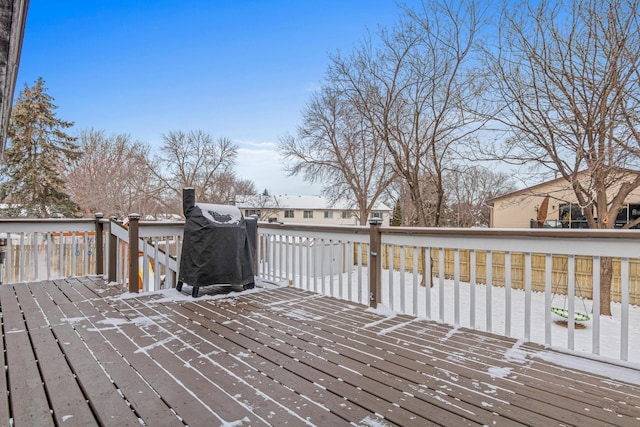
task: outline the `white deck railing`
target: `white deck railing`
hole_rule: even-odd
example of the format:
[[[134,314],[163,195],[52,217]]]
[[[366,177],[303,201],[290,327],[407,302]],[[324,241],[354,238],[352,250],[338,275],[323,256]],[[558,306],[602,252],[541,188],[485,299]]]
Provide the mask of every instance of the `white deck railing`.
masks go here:
[[[616,231],[586,230],[566,231],[562,230],[430,229],[379,227],[381,247],[374,256],[385,257],[380,263],[378,301],[395,312],[436,320],[460,327],[476,329],[591,355],[640,365],[640,333],[630,321],[631,317],[640,315],[639,308],[629,301],[638,301],[639,287],[637,269],[640,253],[640,232],[633,230]],[[369,265],[375,265],[369,249],[372,241],[367,227],[330,227],[295,225],[261,224],[259,228],[258,274],[265,279],[365,304],[371,304],[376,284],[370,284]],[[613,316],[601,316],[600,311],[600,261],[602,257],[613,257],[616,268],[614,278],[615,300],[612,304]],[[516,258],[523,277],[521,286],[514,286]],[[590,276],[586,276],[576,268],[577,262],[588,265]],[[553,265],[563,259],[565,276]],[[552,312],[552,307],[567,314],[563,319]],[[543,282],[534,287],[532,281],[534,274]],[[589,315],[590,321],[579,320],[582,314]],[[461,280],[463,270],[467,278]],[[500,266],[494,262],[500,257]]]
[[[457,327],[471,328],[629,364],[640,368],[640,307],[640,231],[424,229],[414,228],[287,225],[259,223],[255,272],[259,278],[285,286],[289,285],[375,307],[378,303],[390,308],[389,314],[402,313],[447,323]],[[133,292],[175,287],[178,270],[184,222],[132,222],[133,228],[110,220],[96,218],[73,220],[0,220],[0,233],[6,233],[7,241],[2,277],[4,283],[24,282],[103,273],[112,281],[127,284]],[[602,257],[614,257],[612,317],[600,315],[600,261]],[[565,310],[568,318],[562,319],[551,312],[553,307]],[[578,318],[582,312],[591,318],[587,322]],[[132,234],[137,245],[130,245]]]
[[[2,268],[0,275],[0,283],[11,283],[53,279],[64,277],[95,274],[97,253],[96,234],[96,219],[72,219],[16,220],[8,219],[0,221],[0,237],[5,245],[0,248],[4,253]]]

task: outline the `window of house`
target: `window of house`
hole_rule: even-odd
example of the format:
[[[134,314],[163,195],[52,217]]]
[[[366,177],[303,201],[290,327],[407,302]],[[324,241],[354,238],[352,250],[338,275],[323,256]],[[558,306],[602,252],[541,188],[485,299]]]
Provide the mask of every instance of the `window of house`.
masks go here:
[[[324,214],[324,218],[329,219],[333,218],[333,211],[325,211]]]
[[[371,212],[371,218],[382,218],[382,212]]]
[[[248,217],[252,215],[260,215],[260,210],[258,209],[245,209],[245,216]]]
[[[626,224],[634,221],[640,217],[640,204],[626,204],[622,210],[617,215],[615,224],[615,228],[623,228]],[[640,228],[637,224],[632,228]]]
[[[588,228],[586,217],[585,213],[583,208],[576,204],[566,203],[564,204],[560,204],[558,212],[559,214],[559,220],[563,228]]]
[[[284,213],[284,217],[287,218],[294,218],[294,210],[285,210]]]
[[[303,218],[313,218],[313,211],[311,210],[307,210],[303,211]]]
[[[342,219],[346,219],[351,218],[352,214],[350,211],[342,211],[341,214]]]

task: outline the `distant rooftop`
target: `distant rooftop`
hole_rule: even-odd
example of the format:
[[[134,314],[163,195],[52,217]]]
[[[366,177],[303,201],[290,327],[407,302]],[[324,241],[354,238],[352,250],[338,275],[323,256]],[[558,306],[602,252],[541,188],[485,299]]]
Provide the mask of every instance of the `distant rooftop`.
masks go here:
[[[320,196],[302,196],[278,195],[276,196],[251,196],[237,199],[236,205],[240,208],[268,208],[291,209],[298,209],[321,210],[327,209],[338,210],[353,210],[358,208],[355,202],[343,199],[331,204],[328,198]],[[380,211],[390,211],[391,209],[383,203],[376,203],[373,210]]]

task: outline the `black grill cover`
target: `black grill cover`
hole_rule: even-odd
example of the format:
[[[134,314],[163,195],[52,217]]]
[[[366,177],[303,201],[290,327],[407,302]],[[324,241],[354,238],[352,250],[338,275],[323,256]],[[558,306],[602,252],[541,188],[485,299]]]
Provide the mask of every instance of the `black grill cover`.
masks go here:
[[[218,284],[247,285],[254,282],[254,266],[255,238],[257,230],[257,219],[245,219],[238,208],[233,206],[199,203],[195,203],[195,189],[183,189],[183,210],[186,218],[178,281],[196,287]]]

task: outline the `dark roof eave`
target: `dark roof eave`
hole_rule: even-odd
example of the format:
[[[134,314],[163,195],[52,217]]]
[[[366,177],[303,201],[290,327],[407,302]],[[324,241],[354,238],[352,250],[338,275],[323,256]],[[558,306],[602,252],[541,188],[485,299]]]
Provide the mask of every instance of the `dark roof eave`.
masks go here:
[[[2,27],[0,29],[0,134],[0,158],[3,157],[6,144],[7,134],[19,66],[26,23],[29,0],[11,0],[0,5],[0,18]]]

